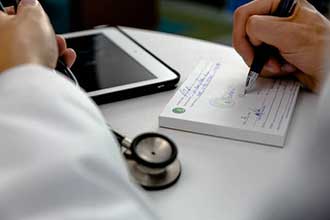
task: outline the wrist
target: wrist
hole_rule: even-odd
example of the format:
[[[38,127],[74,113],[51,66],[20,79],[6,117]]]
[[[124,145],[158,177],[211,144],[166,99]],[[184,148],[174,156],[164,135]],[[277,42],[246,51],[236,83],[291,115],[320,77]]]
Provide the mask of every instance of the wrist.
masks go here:
[[[53,58],[51,60],[53,61],[47,61],[47,59],[41,59],[37,57],[29,56],[25,58],[21,57],[17,57],[16,59],[1,59],[0,66],[0,73],[2,73],[10,69],[14,68],[18,66],[27,65],[34,65],[46,67],[51,69],[55,69],[57,59]]]

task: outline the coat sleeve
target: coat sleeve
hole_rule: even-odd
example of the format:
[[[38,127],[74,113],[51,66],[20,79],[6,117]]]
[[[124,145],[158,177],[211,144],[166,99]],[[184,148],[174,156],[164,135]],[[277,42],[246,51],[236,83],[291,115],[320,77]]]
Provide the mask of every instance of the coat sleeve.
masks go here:
[[[142,219],[156,219],[138,188],[130,183],[127,170],[116,142],[108,129],[104,119],[98,109],[90,100],[85,93],[73,85],[70,81],[51,70],[40,66],[30,65],[25,65],[6,71],[0,75],[0,219],[7,220],[19,220],[23,219],[36,220],[42,219],[71,220],[104,220],[117,219],[121,220]]]

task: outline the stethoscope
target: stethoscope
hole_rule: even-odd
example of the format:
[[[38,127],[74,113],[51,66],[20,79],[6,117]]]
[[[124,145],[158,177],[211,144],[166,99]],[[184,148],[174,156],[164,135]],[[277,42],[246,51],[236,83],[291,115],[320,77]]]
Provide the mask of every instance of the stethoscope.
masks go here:
[[[138,136],[132,140],[123,136],[116,131],[112,130],[120,144],[122,152],[126,159],[128,164],[128,167],[136,182],[146,189],[151,190],[158,190],[167,188],[176,183],[180,176],[181,172],[181,164],[177,158],[178,154],[178,151],[175,143],[165,136],[157,133],[145,133]]]
[[[181,165],[178,159],[178,151],[177,147],[173,141],[164,135],[156,133],[144,133],[131,140],[110,128],[113,134],[114,133],[117,140],[118,140],[121,151],[128,164],[128,168],[135,182],[137,183],[147,190],[159,190],[168,188],[177,182],[181,174]],[[56,69],[72,80],[77,86],[80,86],[75,76],[60,58],[59,60]]]

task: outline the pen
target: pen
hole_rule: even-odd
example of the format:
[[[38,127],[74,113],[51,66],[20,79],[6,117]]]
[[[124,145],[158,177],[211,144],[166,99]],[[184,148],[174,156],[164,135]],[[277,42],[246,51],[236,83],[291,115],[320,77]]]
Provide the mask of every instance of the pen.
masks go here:
[[[260,74],[266,62],[267,62],[271,55],[275,55],[278,51],[276,48],[269,45],[263,43],[262,45],[258,46],[255,50],[255,56],[251,65],[246,82],[244,94],[247,94],[255,85],[256,81]],[[289,17],[293,12],[297,3],[297,0],[281,0],[276,10],[272,15],[272,16],[283,17]]]
[[[4,6],[0,0],[0,9],[2,12],[6,12],[6,10]]]

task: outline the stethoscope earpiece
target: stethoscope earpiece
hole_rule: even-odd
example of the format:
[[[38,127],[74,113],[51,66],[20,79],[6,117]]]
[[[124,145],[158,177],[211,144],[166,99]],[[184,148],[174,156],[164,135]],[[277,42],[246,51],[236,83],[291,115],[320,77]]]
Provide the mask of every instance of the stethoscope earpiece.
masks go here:
[[[131,141],[118,133],[114,131],[115,134],[123,149],[122,150],[127,160],[130,172],[135,181],[147,190],[159,190],[167,188],[176,183],[181,174],[181,164],[177,158],[178,152],[176,145],[166,136],[156,133],[146,133],[138,136],[132,141]]]

